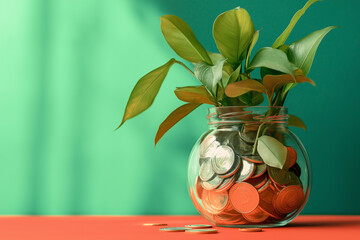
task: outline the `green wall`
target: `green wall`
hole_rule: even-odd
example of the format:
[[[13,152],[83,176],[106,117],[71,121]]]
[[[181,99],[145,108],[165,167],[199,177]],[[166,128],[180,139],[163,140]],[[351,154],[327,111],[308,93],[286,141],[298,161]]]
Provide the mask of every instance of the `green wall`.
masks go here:
[[[0,74],[1,78],[0,99],[1,104],[0,171],[0,214],[192,214],[196,212],[189,198],[186,186],[187,158],[194,143],[202,132],[206,130],[206,106],[199,108],[170,131],[154,149],[153,140],[158,126],[172,110],[181,104],[172,92],[175,87],[198,84],[182,67],[176,66],[171,70],[154,104],[149,111],[128,122],[118,131],[112,132],[121,119],[130,91],[141,76],[175,56],[162,37],[159,25],[159,16],[166,14],[176,14],[187,21],[207,50],[215,51],[215,45],[211,37],[211,25],[217,15],[239,5],[249,11],[257,29],[261,29],[258,46],[270,46],[286,26],[294,12],[304,4],[306,0],[240,0],[236,1],[198,0],[26,0],[9,1],[0,0]],[[358,181],[360,165],[358,136],[360,132],[358,121],[360,114],[360,98],[357,73],[359,66],[359,2],[327,0],[313,5],[299,22],[288,42],[302,37],[313,31],[329,25],[341,26],[329,34],[320,46],[312,70],[309,75],[317,84],[316,88],[306,85],[296,87],[289,96],[287,104],[290,113],[301,116],[308,126],[308,131],[294,130],[302,140],[310,155],[313,171],[313,187],[310,199],[303,213],[324,214],[360,214],[360,193]]]

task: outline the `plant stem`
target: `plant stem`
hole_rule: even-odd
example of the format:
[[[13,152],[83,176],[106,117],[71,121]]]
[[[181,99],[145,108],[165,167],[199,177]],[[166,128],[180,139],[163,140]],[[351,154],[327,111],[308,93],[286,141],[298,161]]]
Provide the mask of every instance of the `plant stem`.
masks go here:
[[[174,61],[182,66],[195,77],[195,74],[183,63],[179,61],[176,60]]]
[[[255,155],[257,148],[258,139],[260,134],[261,129],[265,123],[264,121],[259,127],[257,133],[255,141],[252,152],[252,155]]]

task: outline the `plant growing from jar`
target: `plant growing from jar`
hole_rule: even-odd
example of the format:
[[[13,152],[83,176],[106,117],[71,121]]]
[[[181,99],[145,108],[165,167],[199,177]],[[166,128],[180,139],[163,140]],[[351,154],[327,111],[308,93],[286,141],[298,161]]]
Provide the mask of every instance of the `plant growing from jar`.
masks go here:
[[[199,149],[193,149],[192,156],[200,161],[197,178],[190,180],[198,199],[193,201],[199,211],[211,221],[219,225],[264,224],[266,220],[258,216],[260,211],[270,218],[278,219],[291,213],[283,209],[297,211],[306,200],[294,186],[303,187],[299,177],[295,177],[288,170],[295,165],[297,155],[304,155],[304,163],[308,160],[300,142],[297,152],[293,147],[285,146],[286,133],[277,130],[271,126],[282,121],[287,121],[289,126],[307,129],[301,118],[291,115],[287,118],[287,114],[283,107],[289,91],[298,84],[306,82],[315,85],[308,75],[318,47],[325,35],[335,27],[331,26],[316,31],[290,44],[285,43],[297,22],[309,7],[318,0],[309,0],[301,10],[297,11],[286,28],[270,47],[265,47],[256,52],[251,60],[250,56],[261,32],[256,30],[248,12],[244,9],[239,7],[220,14],[215,20],[213,26],[213,36],[219,53],[208,52],[200,43],[187,23],[175,15],[166,15],[161,17],[161,30],[167,42],[177,55],[193,64],[192,70],[184,63],[173,58],[163,65],[151,71],[139,80],[130,95],[120,127],[128,120],[142,113],[151,106],[170,68],[175,64],[181,65],[192,75],[198,79],[201,85],[195,86],[177,87],[174,92],[177,98],[186,103],[173,111],[160,125],[155,138],[155,145],[170,128],[202,104],[213,104],[215,110],[209,110],[209,117],[227,115],[233,120],[238,120],[241,127],[235,135],[243,140],[230,139],[234,131],[234,125],[229,136],[226,132],[227,140],[216,140],[211,134],[203,135],[199,141]],[[274,185],[274,198],[281,198],[274,209],[270,209],[258,203],[246,210],[234,197],[240,192],[249,190],[249,197],[256,189],[255,200],[260,193],[260,203],[262,200],[259,188]],[[207,202],[199,202],[204,191],[207,199],[213,194],[215,199],[220,199],[215,193],[222,194],[226,191],[228,197],[232,202],[232,209],[223,205],[220,212],[212,205],[207,207],[211,214],[206,209]],[[256,169],[267,169],[261,180],[258,175],[240,176],[245,164],[255,163],[252,174],[256,173]],[[261,113],[254,111],[249,113],[245,109],[264,103],[265,97],[268,104],[267,110]],[[225,208],[225,215],[234,212],[242,214],[231,221],[228,216],[227,221],[220,217]],[[201,169],[209,169],[211,164],[214,174],[201,177]],[[299,195],[297,202],[290,202],[288,195],[291,192]],[[230,123],[220,119],[215,128],[220,129]],[[253,70],[260,70],[260,79],[252,76]],[[250,145],[244,150],[234,143]],[[258,188],[253,187],[256,181],[260,181],[262,185]],[[251,141],[244,140],[246,134],[251,134]],[[202,147],[203,142],[209,142],[208,146]],[[237,110],[240,114],[233,114],[233,108]],[[249,216],[242,222],[244,216],[253,214]],[[212,149],[208,155],[203,153]],[[224,184],[231,176],[232,180]],[[225,200],[221,203],[230,205]],[[254,214],[258,219],[258,223],[254,218]],[[217,184],[211,185],[211,180]],[[215,147],[210,146],[216,142]],[[288,207],[292,204],[298,206]],[[198,190],[199,185],[203,190]]]

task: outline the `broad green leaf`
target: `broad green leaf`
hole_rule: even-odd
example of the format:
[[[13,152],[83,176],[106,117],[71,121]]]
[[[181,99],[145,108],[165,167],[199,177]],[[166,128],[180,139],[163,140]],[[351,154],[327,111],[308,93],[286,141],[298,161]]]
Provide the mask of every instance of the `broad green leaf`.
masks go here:
[[[285,53],[281,50],[268,47],[267,47],[260,49],[256,54],[252,60],[248,68],[247,67],[247,72],[249,72],[256,68],[263,67],[264,67],[285,73],[289,74],[293,76],[294,76],[294,72],[297,68],[293,63],[289,62],[289,61]]]
[[[237,97],[250,91],[255,91],[263,93],[266,93],[266,88],[259,82],[255,80],[251,79],[246,79],[244,80],[229,84],[226,89],[225,92],[226,95],[230,97]]]
[[[223,71],[222,71],[225,60],[226,59],[223,59],[216,62],[214,66],[212,66],[204,62],[201,62],[194,65],[194,73],[196,77],[209,91],[213,96],[216,96],[217,89],[217,85],[222,78]]]
[[[241,66],[240,64],[239,67],[234,70],[236,71],[233,71],[229,77],[224,81],[223,80],[223,84],[226,88],[227,85],[231,83],[236,82],[239,77]]]
[[[288,124],[289,126],[301,128],[305,130],[307,129],[305,123],[298,117],[294,115],[289,115],[288,122]]]
[[[222,86],[226,86],[230,75],[232,74],[233,70],[233,69],[230,64],[226,61],[225,60],[223,67],[222,72],[223,70],[221,82]],[[209,51],[207,52],[209,56],[213,63],[215,63],[221,60],[225,59],[221,54],[217,53],[209,52]]]
[[[238,8],[225,12],[219,15],[214,22],[213,29],[213,36],[217,46],[220,52],[228,61],[232,66],[237,67],[246,56],[247,50],[251,42],[254,32],[255,32],[254,25],[247,11],[244,9],[238,7]]]
[[[259,35],[259,30],[258,30],[254,32],[251,43],[249,47],[249,49],[247,53],[245,65],[245,68],[248,68],[249,61],[251,53],[254,47],[257,42]]]
[[[216,106],[215,100],[214,99],[209,93],[203,85],[201,86],[194,86],[182,87],[176,88],[175,93],[179,100],[181,100],[185,102],[194,103],[202,103],[214,105]]]
[[[174,51],[181,57],[191,62],[196,63],[203,61],[212,66],[212,62],[205,49],[197,39],[191,28],[189,26],[185,21],[178,17],[173,15],[165,15],[160,18],[161,20],[161,30],[167,42]]]
[[[296,41],[289,46],[287,54],[290,61],[295,64],[298,68],[302,69],[305,76],[309,73],[312,64],[318,47],[320,43],[327,33],[337,27],[331,26],[320,30],[316,31],[301,39]]]
[[[280,142],[276,139],[272,137],[268,136],[262,136],[258,139],[258,143],[257,150],[260,156],[267,165],[273,167],[277,168],[282,169],[285,163],[287,154],[287,148]]]
[[[243,102],[247,104],[245,105],[251,106],[255,106],[260,104],[264,101],[264,97],[262,93],[254,91],[250,91],[250,92],[244,94],[240,96],[239,95],[239,99]]]
[[[302,9],[299,10],[295,13],[286,29],[284,31],[276,40],[272,46],[274,48],[278,48],[285,43],[285,42],[296,24],[301,17],[312,4],[322,0],[309,0]]]
[[[143,112],[151,106],[170,68],[173,64],[177,62],[175,59],[171,59],[165,64],[143,76],[136,84],[130,95],[124,114],[121,124],[119,125],[117,129],[121,127],[125,122],[125,121],[138,115]]]
[[[190,103],[183,105],[178,108],[171,113],[160,125],[155,138],[155,145],[156,145],[166,132],[170,129],[178,122],[194,110],[202,104],[199,103]]]

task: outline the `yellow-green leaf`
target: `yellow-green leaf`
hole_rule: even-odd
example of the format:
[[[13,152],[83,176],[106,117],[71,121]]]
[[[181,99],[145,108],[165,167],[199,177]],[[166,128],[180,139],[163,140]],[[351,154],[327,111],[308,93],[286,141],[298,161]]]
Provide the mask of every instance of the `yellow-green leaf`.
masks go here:
[[[217,47],[222,55],[227,58],[229,63],[236,67],[237,67],[246,56],[247,50],[250,44],[255,30],[254,25],[247,11],[244,9],[238,7],[238,8],[225,12],[219,15],[216,19],[213,26],[213,36],[215,40]]]
[[[196,77],[209,91],[213,96],[216,96],[217,88],[219,82],[222,78],[223,74],[223,66],[225,62],[225,59],[221,59],[223,60],[218,60],[213,66],[208,64],[204,62],[201,62],[194,65],[194,73]]]
[[[181,57],[191,62],[196,63],[203,61],[212,66],[212,62],[205,49],[197,39],[191,28],[189,26],[185,21],[178,17],[173,15],[165,15],[160,18],[161,20],[161,30],[167,42],[174,51]]]
[[[194,103],[201,103],[214,105],[216,106],[215,100],[213,98],[206,89],[203,85],[201,86],[194,86],[182,87],[176,88],[175,93],[179,100],[181,100],[185,102]]]
[[[301,17],[312,4],[319,1],[323,1],[321,0],[309,0],[304,6],[304,7],[296,12],[292,18],[289,24],[282,34],[278,37],[272,46],[273,48],[277,48],[284,44],[294,27],[298,21]]]
[[[272,137],[264,135],[258,139],[258,145],[257,149],[260,156],[263,159],[264,163],[270,166],[282,169],[286,161],[287,152],[287,148],[280,142],[276,139]]]
[[[249,61],[252,50],[254,47],[258,39],[259,35],[259,30],[258,30],[254,32],[251,43],[249,47],[249,49],[247,53],[245,65],[245,68],[248,68]]]
[[[294,115],[289,115],[288,122],[288,124],[289,126],[301,128],[305,130],[307,129],[305,124],[302,119],[301,119],[298,117]]]
[[[125,121],[138,115],[143,112],[151,106],[170,68],[176,61],[175,59],[171,59],[165,64],[156,69],[155,69],[144,76],[138,81],[132,91],[127,104],[121,124],[117,127],[120,128],[125,122]]]
[[[264,93],[266,93],[266,88],[259,82],[255,80],[251,79],[246,79],[244,80],[229,84],[226,89],[225,92],[225,94],[229,97],[237,97],[250,91],[254,91]]]
[[[160,125],[155,138],[155,145],[156,145],[166,132],[170,129],[178,122],[194,110],[202,104],[196,103],[189,103],[184,105],[183,105],[178,108],[171,113]]]

